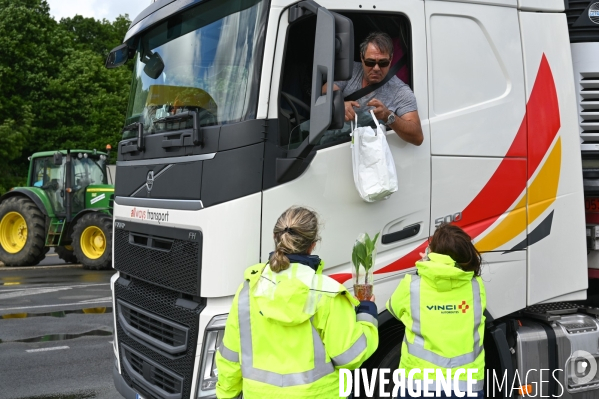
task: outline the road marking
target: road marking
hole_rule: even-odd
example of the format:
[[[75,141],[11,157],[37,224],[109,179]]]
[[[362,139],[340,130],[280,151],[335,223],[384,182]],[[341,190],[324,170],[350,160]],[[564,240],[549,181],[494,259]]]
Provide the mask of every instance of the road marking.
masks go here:
[[[105,301],[110,302],[112,301],[112,297],[110,296],[108,297],[97,298],[86,300],[85,300],[78,302],[82,304],[89,303],[94,303],[98,301]]]
[[[0,272],[4,271],[8,271],[31,270],[48,269],[71,268],[82,268],[84,267],[80,264],[66,264],[62,265],[58,265],[40,266],[13,267],[10,267],[3,265],[0,266]]]
[[[37,295],[42,294],[51,293],[79,288],[89,287],[94,286],[99,286],[110,285],[110,283],[104,283],[100,284],[84,284],[67,286],[51,287],[44,287],[28,288],[0,294],[0,300],[4,299],[15,298],[24,296]]]
[[[45,308],[52,307],[76,306],[84,305],[88,305],[94,303],[112,303],[112,300],[108,301],[104,300],[99,300],[101,301],[93,302],[82,302],[66,304],[53,304],[49,305],[27,306],[22,307],[6,308],[0,308],[0,312],[16,310],[29,309]]]
[[[61,347],[56,347],[42,348],[26,350],[26,352],[30,353],[37,352],[51,351],[58,350],[70,349],[70,347],[68,346],[59,346]]]

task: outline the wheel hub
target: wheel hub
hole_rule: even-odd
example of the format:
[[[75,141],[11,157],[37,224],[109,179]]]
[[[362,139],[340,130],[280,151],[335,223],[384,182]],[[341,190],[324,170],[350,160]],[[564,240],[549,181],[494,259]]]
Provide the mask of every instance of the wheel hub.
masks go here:
[[[17,212],[9,212],[4,216],[0,222],[0,244],[6,252],[13,254],[17,253],[23,249],[27,241],[28,230],[26,222],[23,216]]]
[[[104,253],[106,249],[106,239],[104,234],[101,229],[97,226],[90,226],[85,228],[80,237],[81,249],[85,256],[90,259],[97,259],[101,257]]]

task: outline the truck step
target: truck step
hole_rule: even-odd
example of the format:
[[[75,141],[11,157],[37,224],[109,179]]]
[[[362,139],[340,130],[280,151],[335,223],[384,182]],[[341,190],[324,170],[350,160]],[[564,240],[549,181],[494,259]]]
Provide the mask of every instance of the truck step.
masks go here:
[[[595,316],[596,318],[599,314],[599,308],[586,306],[574,303],[562,302],[556,302],[558,303],[539,304],[528,307],[523,310],[523,315],[547,322],[554,322],[562,319],[562,316],[574,314],[580,312]]]

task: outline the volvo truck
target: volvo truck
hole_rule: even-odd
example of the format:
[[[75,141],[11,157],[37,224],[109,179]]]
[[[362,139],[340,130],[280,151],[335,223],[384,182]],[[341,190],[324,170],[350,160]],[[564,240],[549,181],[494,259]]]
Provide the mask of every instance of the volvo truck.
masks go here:
[[[135,63],[130,98],[118,153],[113,236],[114,379],[118,391],[126,398],[214,398],[218,372],[214,362],[232,300],[246,267],[266,260],[273,247],[272,230],[278,216],[291,205],[309,206],[318,212],[323,223],[322,240],[315,251],[325,262],[325,273],[351,289],[351,250],[359,233],[380,233],[374,285],[379,315],[380,348],[363,366],[369,369],[398,367],[404,328],[385,309],[385,303],[404,275],[412,272],[437,225],[448,221],[466,229],[483,255],[488,311],[485,323],[486,389],[487,397],[548,396],[571,398],[599,398],[599,324],[598,315],[599,239],[599,2],[566,0],[211,0],[159,0],[149,5],[132,23],[121,46],[111,51],[106,67]],[[397,74],[414,91],[425,140],[420,147],[404,142],[392,131],[386,132],[398,175],[398,191],[384,201],[364,203],[354,186],[348,125],[343,122],[343,98],[332,87],[334,81],[349,80],[354,62],[360,62],[359,43],[372,31],[388,32],[394,43],[393,63],[406,62]]]

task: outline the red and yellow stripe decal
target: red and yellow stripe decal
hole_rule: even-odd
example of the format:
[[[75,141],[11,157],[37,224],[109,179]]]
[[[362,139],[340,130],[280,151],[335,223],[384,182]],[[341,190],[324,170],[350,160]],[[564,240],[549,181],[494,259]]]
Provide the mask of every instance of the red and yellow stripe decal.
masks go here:
[[[480,251],[495,250],[518,236],[548,208],[556,200],[561,164],[561,138],[556,137],[561,126],[558,99],[553,75],[545,55],[543,55],[522,123],[513,141],[504,158],[494,173],[479,193],[462,212],[462,220],[455,223],[469,233],[475,240],[498,220],[502,215],[507,214],[498,224],[475,244]],[[391,273],[414,267],[416,261],[420,259],[420,254],[426,247],[429,241],[424,241],[408,254],[386,266],[376,270],[375,274]],[[351,278],[351,273],[340,273],[329,276],[342,283]]]

